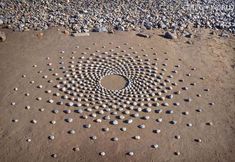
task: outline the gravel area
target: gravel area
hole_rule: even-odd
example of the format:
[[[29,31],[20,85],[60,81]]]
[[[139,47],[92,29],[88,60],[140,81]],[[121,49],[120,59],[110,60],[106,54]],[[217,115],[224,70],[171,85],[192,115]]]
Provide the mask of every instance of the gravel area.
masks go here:
[[[63,26],[72,33],[88,32],[92,31],[97,32],[113,32],[113,30],[124,31],[158,28],[180,32],[186,32],[186,29],[193,27],[200,28],[221,29],[230,32],[235,33],[235,0],[227,0],[223,1],[219,0],[186,0],[182,1],[178,0],[160,0],[156,1],[150,0],[101,0],[98,2],[91,0],[82,1],[74,0],[17,0],[1,0],[0,5],[0,24],[4,25],[9,28],[15,31],[26,31],[31,29],[40,30],[44,30],[50,27]]]

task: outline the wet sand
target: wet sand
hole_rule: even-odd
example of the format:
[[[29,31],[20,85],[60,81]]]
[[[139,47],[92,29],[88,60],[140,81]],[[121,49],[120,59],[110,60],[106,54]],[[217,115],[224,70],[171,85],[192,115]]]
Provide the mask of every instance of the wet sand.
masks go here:
[[[113,34],[101,33],[93,33],[88,37],[74,37],[68,36],[55,29],[43,31],[43,36],[39,36],[37,32],[30,31],[21,33],[4,30],[7,35],[7,41],[0,43],[0,76],[0,139],[0,161],[131,161],[189,161],[196,162],[213,161],[228,162],[235,161],[234,119],[235,111],[235,60],[234,56],[235,50],[235,38],[223,38],[212,35],[206,30],[202,30],[193,38],[182,38],[175,40],[167,40],[160,36],[162,32],[158,30],[149,32],[153,35],[150,39],[138,37],[135,32],[122,32]],[[59,96],[53,96],[54,92],[60,92],[54,86],[58,82],[53,74],[58,73],[59,77],[64,75],[59,69],[62,55],[67,67],[72,56],[89,58],[91,53],[98,53],[98,55],[111,49],[120,54],[129,53],[134,56],[139,56],[144,59],[150,59],[150,62],[157,62],[159,71],[165,67],[165,76],[170,75],[175,68],[175,64],[180,66],[172,81],[177,83],[173,90],[182,90],[181,94],[168,101],[169,107],[160,106],[164,111],[159,114],[154,111],[156,107],[152,106],[152,112],[148,113],[150,120],[134,119],[133,123],[127,124],[120,121],[118,125],[113,125],[104,120],[100,123],[94,122],[92,118],[82,119],[79,114],[73,112],[69,114],[64,113],[63,110],[73,110],[77,108],[64,105],[48,104],[47,100],[51,98],[55,101],[59,100]],[[109,88],[120,89],[126,81],[121,80],[116,84],[111,78],[110,83],[108,79],[104,84]],[[47,139],[50,134],[55,134],[55,139],[51,141]],[[109,139],[115,136],[119,138],[119,142],[114,142]],[[82,126],[89,123],[93,126],[87,130]],[[138,129],[139,124],[146,124],[146,129]],[[67,133],[71,128],[77,132],[73,135]],[[53,72],[49,71],[48,63],[52,63]],[[69,123],[64,120],[68,118],[74,118],[73,122]],[[161,130],[160,134],[152,133],[156,128]],[[102,132],[103,127],[109,127],[109,132]],[[190,88],[185,93],[181,88],[186,86]],[[126,126],[127,132],[121,132],[120,128]],[[136,135],[142,136],[140,140],[132,139]],[[160,147],[155,149],[150,146],[157,143]],[[93,141],[89,137],[97,135],[97,140]],[[175,102],[181,103],[178,107],[171,106]],[[55,109],[59,109],[58,115],[51,112]],[[173,114],[167,114],[166,110],[174,110]],[[134,156],[126,155],[130,151],[134,151]],[[79,147],[80,151],[74,152],[73,147]],[[104,157],[98,154],[103,151],[107,154]],[[45,90],[52,90],[52,94],[46,94]],[[55,120],[57,124],[51,125],[50,120]],[[173,125],[168,122],[176,120],[177,124]],[[32,119],[37,120],[37,124],[30,123]],[[192,102],[184,102],[187,98],[191,98]],[[48,79],[52,79],[54,83],[48,84]],[[160,123],[155,121],[160,118],[164,120]],[[145,111],[140,113],[141,117],[146,115]],[[175,135],[180,135],[181,139],[175,139]],[[25,109],[26,105],[30,105],[30,110]],[[41,97],[42,101],[37,101],[36,97]],[[193,127],[188,127],[187,123],[192,123]],[[57,153],[56,159],[50,156]],[[193,44],[186,43],[189,39]],[[47,80],[41,77],[47,75]],[[16,86],[19,91],[13,91]],[[133,118],[129,115],[124,115],[128,118]],[[178,157],[175,152],[181,152]],[[26,98],[25,93],[31,94]],[[18,118],[18,122],[11,121]],[[213,125],[206,125],[209,121]],[[201,138],[201,142],[194,141]],[[189,85],[196,82],[195,86]],[[15,106],[10,104],[15,101]],[[132,54],[135,50],[138,54]],[[35,84],[29,84],[33,80]],[[42,85],[42,89],[36,87]],[[196,111],[202,108],[202,112]],[[189,115],[183,115],[187,111]],[[32,142],[26,142],[29,138]],[[38,110],[44,108],[43,112]],[[60,54],[62,50],[66,52]],[[50,60],[45,59],[50,56]],[[158,61],[153,60],[158,57]],[[32,65],[37,65],[36,69]],[[185,80],[180,83],[180,79]],[[201,93],[201,97],[196,96]],[[21,77],[25,74],[26,78]],[[163,64],[167,64],[166,68]]]

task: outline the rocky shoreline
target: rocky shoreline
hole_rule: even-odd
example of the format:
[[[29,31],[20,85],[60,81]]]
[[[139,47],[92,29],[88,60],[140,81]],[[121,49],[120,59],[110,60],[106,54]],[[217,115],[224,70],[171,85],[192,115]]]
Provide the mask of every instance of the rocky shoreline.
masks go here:
[[[39,1],[35,0],[14,0],[10,1],[6,0],[2,0],[0,3],[1,14],[0,12],[0,23],[3,27],[11,29],[14,31],[45,30],[51,27],[56,27],[60,26],[65,27],[66,30],[73,35],[76,33],[101,32],[108,32],[113,33],[115,30],[120,31],[127,31],[134,30],[138,31],[147,30],[158,28],[168,31],[180,33],[186,36],[191,36],[190,29],[193,28],[208,28],[214,30],[221,30],[227,33],[235,33],[235,17],[234,13],[235,9],[235,2],[231,0],[222,1],[216,0],[186,0],[182,1],[172,0],[161,0],[157,1],[147,0],[143,1],[137,0],[115,0],[111,1],[103,0],[99,2],[95,2],[91,0],[82,1],[68,0],[43,0]]]

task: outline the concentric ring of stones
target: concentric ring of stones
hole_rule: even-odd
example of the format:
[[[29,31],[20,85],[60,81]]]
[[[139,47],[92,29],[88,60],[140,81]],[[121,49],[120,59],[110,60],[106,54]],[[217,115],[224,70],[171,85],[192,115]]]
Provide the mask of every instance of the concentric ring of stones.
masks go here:
[[[120,53],[113,50],[102,52],[98,50],[94,53],[88,54],[84,52],[79,56],[70,55],[68,60],[64,59],[66,51],[60,52],[61,56],[57,65],[52,64],[49,57],[46,58],[46,68],[50,72],[44,75],[45,71],[41,70],[39,66],[33,64],[32,68],[37,68],[37,74],[42,76],[47,82],[49,86],[39,83],[35,86],[36,90],[43,89],[46,96],[37,96],[33,99],[39,102],[46,102],[53,107],[51,113],[57,115],[61,111],[66,114],[79,113],[82,121],[91,119],[98,124],[102,124],[104,121],[116,127],[115,129],[104,126],[100,131],[107,132],[118,130],[124,132],[128,131],[128,127],[121,126],[121,123],[128,124],[133,124],[136,120],[140,120],[143,124],[137,125],[137,129],[144,131],[149,131],[156,134],[161,134],[161,129],[156,128],[146,129],[147,120],[153,120],[158,123],[164,122],[164,116],[160,115],[164,110],[166,115],[171,115],[175,114],[174,106],[179,106],[181,102],[189,103],[194,100],[189,96],[179,101],[175,100],[171,101],[175,95],[180,95],[185,91],[190,90],[189,86],[197,86],[197,83],[185,83],[184,78],[177,80],[173,78],[180,73],[180,64],[174,65],[172,69],[168,67],[167,63],[158,62],[158,58],[152,59],[148,59],[146,53],[142,56],[134,55],[138,52],[127,53],[124,49]],[[127,84],[124,88],[117,90],[111,90],[106,88],[101,85],[101,79],[109,75],[119,75],[127,80]],[[93,129],[93,123],[88,121],[83,124],[83,129]],[[142,141],[141,134],[137,134],[129,138],[135,141]],[[56,137],[53,131],[45,137],[52,142]],[[36,81],[27,79],[27,75],[23,74],[22,78],[26,79],[27,84],[34,85]],[[75,129],[71,128],[65,132],[69,135],[73,135],[79,132]],[[74,118],[70,117],[66,117],[63,121],[69,124],[75,122]],[[162,146],[157,143],[152,143],[148,148],[160,149]],[[93,135],[88,135],[88,140],[100,140],[94,133]],[[40,120],[32,119],[28,122],[33,125],[40,124]],[[178,125],[177,118],[172,120],[168,121],[169,125]],[[190,73],[184,74],[185,77],[191,77],[196,68],[192,68]],[[110,153],[100,149],[99,156],[105,156]],[[131,150],[127,150],[126,155],[133,156],[136,154]],[[119,137],[114,136],[108,140],[119,142]],[[12,119],[12,123],[19,123],[21,119],[16,118]],[[199,143],[204,141],[199,137],[192,140]],[[51,119],[48,124],[56,125],[56,120]],[[193,127],[194,125],[189,121],[184,127]],[[178,140],[181,139],[180,134],[176,134],[173,138]],[[78,151],[83,148],[77,147],[70,148],[74,151]],[[14,87],[13,90],[17,93],[22,87]],[[31,96],[27,91],[22,94],[27,98]],[[206,121],[205,125],[211,126],[214,124],[210,121]],[[59,106],[63,105],[66,109],[54,108],[55,105]],[[56,152],[49,156],[55,158],[59,157]],[[172,155],[181,155],[180,151],[176,150]],[[13,100],[11,106],[16,107],[18,103]],[[209,92],[209,88],[203,88],[203,93]],[[26,104],[25,110],[30,110],[31,106]],[[201,112],[204,110],[199,107],[195,112]],[[182,115],[189,115],[189,111],[184,111]],[[26,141],[30,143],[33,139],[27,137]],[[43,112],[46,108],[39,108],[39,112]],[[207,104],[213,106],[213,101]],[[201,94],[197,94],[196,97],[201,97]],[[200,80],[206,79],[201,76]],[[183,86],[178,84],[183,83]]]

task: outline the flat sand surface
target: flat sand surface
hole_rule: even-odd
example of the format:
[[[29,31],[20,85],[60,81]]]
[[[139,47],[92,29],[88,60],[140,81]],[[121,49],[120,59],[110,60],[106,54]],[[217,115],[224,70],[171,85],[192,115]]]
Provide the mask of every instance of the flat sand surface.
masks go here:
[[[68,36],[55,29],[43,31],[44,36],[39,36],[37,32],[32,31],[20,33],[5,30],[8,39],[0,44],[0,162],[16,161],[25,162],[40,161],[44,162],[51,161],[108,161],[123,162],[127,161],[152,162],[230,162],[235,161],[235,48],[235,41],[234,37],[222,38],[212,35],[207,30],[199,31],[193,39],[183,38],[172,40],[168,40],[162,37],[160,31],[149,31],[152,35],[151,39],[138,37],[135,32],[124,32],[112,34],[102,33],[92,33],[87,37],[74,37]],[[124,106],[125,98],[115,99],[105,101],[100,93],[100,102],[94,103],[102,106],[91,105],[93,96],[82,96],[81,106],[68,106],[64,103],[69,103],[68,99],[75,100],[71,95],[67,100],[62,97],[66,93],[54,87],[65,78],[63,71],[59,67],[64,66],[72,69],[71,64],[78,65],[77,59],[83,56],[86,61],[90,58],[92,53],[101,56],[95,64],[106,58],[106,65],[102,69],[107,70],[109,63],[118,64],[119,60],[121,65],[124,58],[131,57],[137,61],[136,69],[140,65],[145,69],[144,64],[138,63],[138,59],[146,60],[142,62],[157,63],[151,66],[157,67],[156,73],[164,78],[154,86],[165,89],[157,100],[149,102],[148,98],[155,98],[155,96],[142,96],[144,101],[135,101],[139,103],[155,103],[155,105],[134,105],[131,110],[128,103]],[[103,86],[108,89],[120,89],[127,86],[125,79],[116,77],[103,80]],[[109,61],[108,55],[114,53],[121,56],[115,63]],[[82,72],[79,68],[74,71],[80,71],[84,77],[88,74],[92,76],[99,72],[90,70]],[[139,94],[146,94],[141,85],[135,91]],[[152,112],[138,111],[137,108],[150,108]],[[104,102],[110,110],[102,112],[96,112],[104,108]],[[83,66],[92,64],[93,60],[81,62]],[[120,102],[115,109],[107,103]],[[113,126],[110,122],[117,119],[118,124]],[[104,120],[103,116],[110,115],[110,120]],[[124,121],[131,118],[133,122],[128,124]],[[47,138],[52,135],[56,138],[53,141]],[[83,110],[80,114],[73,111],[78,109]],[[91,128],[83,128],[86,124],[91,124]],[[118,137],[119,141],[112,141],[112,137]],[[64,105],[57,105],[58,101],[63,101]],[[150,76],[145,80],[152,79],[157,76]],[[173,95],[172,99],[165,98],[168,95]],[[139,117],[133,117],[134,113],[139,113]],[[142,124],[146,125],[144,129],[138,127]],[[120,131],[122,127],[126,127],[127,131]],[[75,130],[75,134],[69,134],[70,130]],[[91,140],[91,136],[96,136],[97,140]],[[73,122],[68,122],[67,118],[72,118]],[[133,156],[128,155],[128,152],[134,152]],[[146,77],[147,70],[141,75]],[[85,78],[80,78],[82,82],[86,82]],[[123,115],[125,119],[120,119],[119,115]],[[101,156],[100,152],[105,152],[105,156]],[[92,112],[98,116],[91,117]],[[106,132],[101,129],[110,128]],[[140,135],[139,140],[133,138]],[[126,64],[127,70],[131,63]],[[51,154],[57,154],[54,159]],[[156,133],[157,128],[162,132]],[[80,151],[73,151],[77,147]],[[89,83],[84,84],[89,88]],[[50,124],[54,120],[56,124]],[[152,147],[157,144],[158,148]],[[190,40],[191,44],[185,42]],[[55,102],[50,103],[50,99]],[[53,112],[58,109],[58,113]],[[173,113],[168,112],[173,109]],[[175,138],[180,135],[180,139]],[[177,151],[181,155],[176,155]]]

